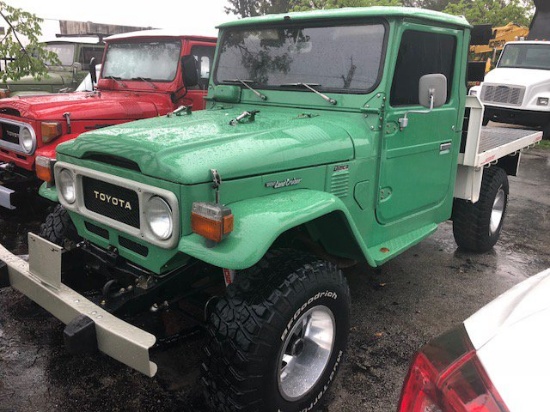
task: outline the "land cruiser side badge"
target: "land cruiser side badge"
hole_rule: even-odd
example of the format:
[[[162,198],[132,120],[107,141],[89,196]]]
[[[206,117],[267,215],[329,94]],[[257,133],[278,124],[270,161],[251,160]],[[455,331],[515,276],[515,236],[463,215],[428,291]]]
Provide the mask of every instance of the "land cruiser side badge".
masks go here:
[[[302,181],[302,178],[294,178],[290,179],[290,178],[285,180],[279,181],[274,181],[266,182],[265,185],[266,188],[271,188],[275,189],[292,186],[297,185]]]

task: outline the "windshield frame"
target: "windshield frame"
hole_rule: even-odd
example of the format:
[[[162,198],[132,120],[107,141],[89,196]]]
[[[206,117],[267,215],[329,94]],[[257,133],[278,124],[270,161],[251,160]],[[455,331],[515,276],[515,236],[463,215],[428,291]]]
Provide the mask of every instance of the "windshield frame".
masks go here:
[[[521,42],[519,43],[515,43],[507,44],[504,49],[499,58],[498,63],[496,67],[501,68],[529,69],[534,70],[550,70],[550,43],[537,43]],[[523,52],[524,54],[529,48],[538,49],[547,49],[549,54],[548,63],[547,67],[543,67],[535,65],[521,64],[517,64],[517,56],[516,59],[516,64],[504,64],[504,59],[508,53],[512,53],[513,49],[517,49],[519,54]],[[524,49],[525,51],[520,50]]]
[[[261,30],[294,29],[323,28],[348,27],[355,26],[381,26],[383,30],[382,39],[380,46],[379,64],[374,82],[367,88],[351,88],[318,86],[316,83],[316,78],[309,79],[309,82],[318,92],[345,94],[366,94],[370,93],[378,87],[382,79],[388,50],[388,43],[390,26],[386,19],[375,17],[364,19],[343,19],[327,21],[322,19],[294,22],[287,22],[287,21],[268,24],[234,26],[224,29],[219,39],[218,50],[213,70],[212,82],[216,85],[236,85],[232,77],[225,79],[218,79],[220,59],[222,53],[222,47],[228,35],[237,32],[251,32]],[[301,88],[290,85],[296,81],[290,81],[277,85],[271,85],[254,82],[249,83],[255,89],[285,91],[294,91],[312,93],[306,88]],[[306,80],[299,83],[308,83]],[[288,83],[288,87],[283,85]],[[243,80],[252,80],[250,79],[240,79]]]
[[[105,51],[101,73],[101,78],[109,78],[112,76],[118,80],[123,81],[144,81],[141,79],[145,79],[151,82],[166,83],[173,82],[178,74],[183,46],[181,39],[177,38],[164,38],[162,39],[141,39],[138,41],[130,40],[111,42],[107,44]],[[149,44],[156,44],[154,43],[173,44],[177,44],[178,48],[177,53],[177,57],[173,63],[175,67],[174,74],[170,79],[158,79],[146,76],[146,75],[131,75],[127,77],[125,76],[116,76],[117,73],[110,73],[105,71],[110,69],[110,64],[108,60],[110,51],[111,52],[119,46],[129,46],[127,47]],[[148,56],[148,54],[144,54],[144,56]]]

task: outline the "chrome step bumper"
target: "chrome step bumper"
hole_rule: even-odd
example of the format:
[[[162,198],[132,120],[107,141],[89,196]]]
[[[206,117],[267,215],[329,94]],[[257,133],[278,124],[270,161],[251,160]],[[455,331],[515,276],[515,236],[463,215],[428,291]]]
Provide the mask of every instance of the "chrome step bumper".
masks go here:
[[[1,207],[12,210],[16,208],[13,206],[11,197],[13,193],[16,193],[14,191],[10,189],[3,186],[0,186],[0,207]]]
[[[157,369],[157,365],[149,360],[149,350],[154,344],[156,340],[155,336],[132,325],[114,316],[75,291],[61,283],[61,252],[62,248],[29,232],[29,263],[11,253],[0,244],[0,260],[6,264],[7,269],[0,266],[0,285],[10,285],[31,299],[67,325],[77,317],[84,314],[95,322],[98,349],[102,352],[150,377],[155,376]]]
[[[11,196],[14,192],[14,191],[10,189],[0,185],[0,207],[3,207],[11,210],[15,209],[15,208],[12,203]],[[0,162],[0,170],[7,170],[10,166],[10,164],[5,162]]]

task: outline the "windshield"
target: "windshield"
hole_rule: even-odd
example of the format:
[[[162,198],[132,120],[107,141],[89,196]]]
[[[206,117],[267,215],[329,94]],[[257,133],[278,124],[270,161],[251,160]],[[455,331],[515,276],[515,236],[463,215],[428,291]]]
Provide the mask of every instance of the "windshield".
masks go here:
[[[505,68],[520,68],[537,69],[550,70],[550,45],[544,44],[533,44],[526,43],[522,44],[510,44],[506,45],[499,61],[498,67]]]
[[[323,90],[364,92],[372,89],[377,83],[382,60],[385,29],[383,24],[371,24],[325,27],[285,27],[258,29],[239,29],[226,31],[220,45],[220,52],[216,72],[216,83],[222,83],[237,79],[251,81],[254,87],[279,87],[291,84],[304,83],[314,86],[318,90]]]
[[[74,54],[75,44],[48,44],[43,47],[47,51],[56,53],[63,66],[71,66],[74,61]],[[47,65],[50,65],[50,62],[46,62]]]
[[[115,43],[109,44],[105,58],[102,78],[113,77],[120,80],[143,79],[158,81],[170,81],[174,79],[177,71],[181,46],[181,41],[154,41],[156,42],[138,43]]]

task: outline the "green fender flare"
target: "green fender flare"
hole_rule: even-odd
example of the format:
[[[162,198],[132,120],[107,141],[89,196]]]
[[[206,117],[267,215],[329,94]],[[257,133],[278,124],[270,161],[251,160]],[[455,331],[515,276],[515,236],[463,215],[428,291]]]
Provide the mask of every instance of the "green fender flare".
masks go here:
[[[367,249],[344,204],[340,199],[326,192],[310,190],[294,190],[246,200],[229,204],[235,219],[234,230],[226,239],[212,247],[208,246],[203,237],[196,234],[192,234],[184,237],[179,242],[178,249],[184,253],[205,262],[219,267],[238,270],[250,267],[257,263],[264,255],[272,244],[281,234],[290,229],[319,217],[335,211],[341,211],[346,217],[360,247],[367,257]]]
[[[48,187],[48,185],[45,181],[39,188],[39,195],[53,202],[58,203],[59,203],[59,201],[57,191],[55,186]]]

